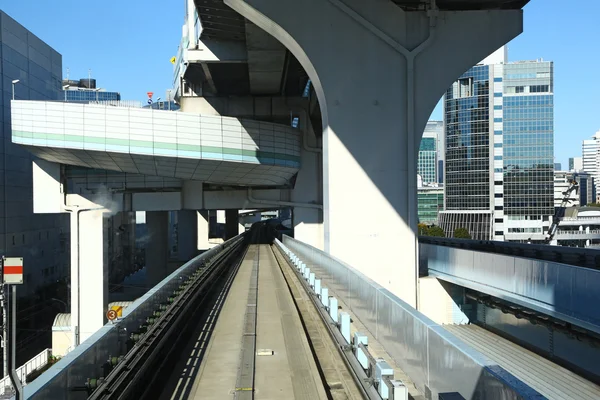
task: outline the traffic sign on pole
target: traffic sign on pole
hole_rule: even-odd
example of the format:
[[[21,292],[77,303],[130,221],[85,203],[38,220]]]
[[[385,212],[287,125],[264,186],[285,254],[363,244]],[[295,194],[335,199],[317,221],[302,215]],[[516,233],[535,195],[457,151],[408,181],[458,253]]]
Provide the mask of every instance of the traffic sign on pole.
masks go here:
[[[23,257],[5,257],[3,265],[3,282],[6,284],[23,284]]]

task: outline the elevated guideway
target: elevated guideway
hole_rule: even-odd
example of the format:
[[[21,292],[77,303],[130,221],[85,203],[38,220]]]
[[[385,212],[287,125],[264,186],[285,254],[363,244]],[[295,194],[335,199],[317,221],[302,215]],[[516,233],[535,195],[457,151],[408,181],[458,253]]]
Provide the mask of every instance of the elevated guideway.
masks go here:
[[[598,267],[599,251],[588,249],[576,249],[556,246],[477,241],[422,237],[419,243],[421,286],[427,288],[421,295],[427,296],[426,291],[432,287],[431,279],[436,278],[440,286],[442,297],[447,299],[452,311],[445,314],[446,321],[439,323],[456,324],[468,321],[521,345],[550,360],[596,383],[600,384],[600,365],[597,361],[600,356],[600,312],[596,305],[600,299],[600,271]]]

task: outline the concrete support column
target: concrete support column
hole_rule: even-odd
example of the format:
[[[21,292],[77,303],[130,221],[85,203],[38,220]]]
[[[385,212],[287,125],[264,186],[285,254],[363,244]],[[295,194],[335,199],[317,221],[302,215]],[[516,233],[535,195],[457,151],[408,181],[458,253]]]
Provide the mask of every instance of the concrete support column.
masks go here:
[[[226,4],[282,42],[298,59],[308,74],[318,97],[323,123],[323,159],[324,247],[326,251],[348,263],[414,306],[417,298],[417,206],[416,158],[422,133],[432,110],[444,92],[458,76],[514,37],[522,31],[522,11],[501,10],[458,12],[406,12],[391,1],[367,2],[360,0],[278,0],[224,0]]]
[[[234,209],[225,210],[225,223],[226,241],[238,235],[239,233],[239,214],[238,210]]]
[[[186,262],[188,261],[197,255],[198,247],[197,249],[198,241],[198,220],[197,211],[193,210],[180,210],[178,213],[178,228],[177,232],[178,238],[178,260]]]
[[[73,336],[73,348],[84,342],[89,337],[104,325],[108,302],[108,248],[107,244],[108,220],[104,218],[101,210],[76,210],[71,215],[71,321]]]
[[[154,286],[167,276],[168,270],[168,266],[167,262],[168,256],[168,228],[169,220],[167,211],[154,211],[150,212],[146,212],[146,222],[149,238],[148,244],[146,246],[146,272],[147,286],[152,287]]]
[[[197,212],[197,250],[204,251],[209,249],[209,241],[208,243],[209,235],[209,214],[208,210],[201,210]]]

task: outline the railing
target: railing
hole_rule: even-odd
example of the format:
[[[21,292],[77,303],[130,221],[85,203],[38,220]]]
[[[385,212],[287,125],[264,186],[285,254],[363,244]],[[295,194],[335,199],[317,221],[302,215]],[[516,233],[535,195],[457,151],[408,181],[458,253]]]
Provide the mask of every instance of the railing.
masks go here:
[[[563,231],[559,230],[557,233],[557,235],[577,235],[596,234],[600,234],[600,230],[593,230],[587,231],[583,230],[581,231],[577,230],[569,231]]]
[[[424,244],[429,244],[447,247],[463,249],[496,254],[500,254],[546,261],[552,261],[582,267],[593,269],[600,270],[600,253],[597,249],[583,248],[574,248],[563,246],[554,246],[539,244],[516,243],[495,241],[467,240],[463,239],[445,238],[425,236],[418,236],[419,243]],[[426,271],[421,271],[422,274],[426,274]],[[420,265],[424,265],[421,261]]]
[[[340,260],[301,242],[284,235],[283,242],[312,272],[321,277],[321,285],[330,289],[342,300],[363,324],[370,333],[384,348],[414,383],[428,398],[435,399],[442,393],[459,393],[465,398],[505,399],[542,398],[539,394],[511,374],[464,343],[390,292]]]
[[[108,361],[122,355],[131,335],[139,330],[141,325],[147,323],[147,318],[151,317],[158,306],[166,304],[168,300],[186,279],[197,269],[200,264],[235,245],[244,238],[240,235],[192,259],[174,272],[124,310],[122,318],[118,319],[118,323],[108,323],[65,356],[24,389],[24,397],[31,400],[40,399],[75,399],[86,398],[85,393],[90,377],[95,383],[98,376],[103,376],[103,369]]]
[[[17,375],[22,384],[25,385],[27,384],[27,376],[33,372],[40,369],[44,367],[48,364],[49,360],[52,355],[51,349],[45,349],[40,353],[23,365],[16,370]],[[11,382],[9,376],[6,376],[0,380],[0,395],[4,395],[13,391]]]

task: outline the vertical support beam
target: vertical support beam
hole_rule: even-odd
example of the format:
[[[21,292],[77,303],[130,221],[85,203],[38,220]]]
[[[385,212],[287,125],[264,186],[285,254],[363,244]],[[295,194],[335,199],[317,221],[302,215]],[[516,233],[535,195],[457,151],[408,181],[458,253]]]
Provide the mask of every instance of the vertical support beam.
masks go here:
[[[239,234],[239,213],[237,209],[229,209],[225,211],[225,222],[226,240],[233,238]]]
[[[209,237],[209,215],[208,210],[201,210],[197,212],[197,249],[201,251],[207,250],[209,249],[209,245],[208,241]]]
[[[168,226],[169,220],[167,211],[153,211],[151,212],[146,212],[146,223],[149,237],[149,241],[146,247],[146,274],[147,286],[152,287],[154,286],[167,276],[168,268],[167,262],[168,254]]]
[[[71,215],[71,321],[73,332],[73,347],[80,344],[104,325],[108,299],[108,245],[107,241],[108,223],[101,210],[74,210]]]
[[[178,238],[178,255],[179,261],[183,261],[186,262],[196,256],[198,248],[197,249],[198,239],[198,212],[194,210],[178,210],[178,228],[177,232]]]

